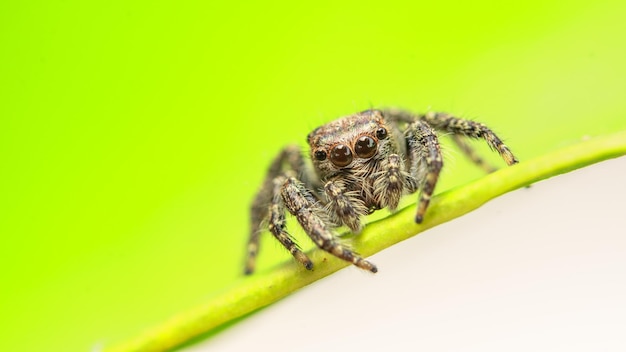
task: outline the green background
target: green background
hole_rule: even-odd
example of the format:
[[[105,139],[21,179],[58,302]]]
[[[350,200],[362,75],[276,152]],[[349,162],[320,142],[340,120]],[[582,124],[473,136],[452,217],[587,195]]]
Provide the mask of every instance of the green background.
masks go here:
[[[229,4],[197,2],[9,2],[0,3],[0,322],[2,351],[83,351],[127,338],[179,311],[193,307],[240,276],[247,233],[248,206],[263,177],[268,161],[288,142],[303,143],[308,130],[336,117],[371,107],[400,106],[420,111],[433,109],[483,121],[499,133],[522,161],[592,135],[626,129],[626,4],[622,1],[497,2],[493,1],[293,3],[244,2]],[[480,176],[455,149],[446,149],[447,165],[438,191]],[[275,263],[291,259],[269,236],[264,236],[258,270],[269,270]],[[311,247],[299,233],[303,246]]]

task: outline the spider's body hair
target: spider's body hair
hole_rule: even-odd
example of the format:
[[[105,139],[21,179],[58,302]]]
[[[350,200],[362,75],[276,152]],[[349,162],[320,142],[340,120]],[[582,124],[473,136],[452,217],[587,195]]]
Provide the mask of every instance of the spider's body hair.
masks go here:
[[[402,134],[397,126],[387,123],[381,111],[369,110],[361,113],[344,117],[317,128],[308,135],[312,162],[318,177],[324,185],[324,192],[330,213],[335,215],[335,219],[346,225],[355,233],[361,232],[361,216],[386,207],[395,210],[403,193],[407,190],[415,191],[415,182],[406,171],[407,166],[400,155],[406,154],[406,145]],[[374,138],[377,143],[377,153],[369,158],[354,158],[350,164],[340,167],[334,166],[330,159],[316,160],[313,153],[318,150],[330,150],[336,144],[353,145],[355,140],[364,135]],[[389,132],[385,139],[377,138],[376,131],[382,128]]]

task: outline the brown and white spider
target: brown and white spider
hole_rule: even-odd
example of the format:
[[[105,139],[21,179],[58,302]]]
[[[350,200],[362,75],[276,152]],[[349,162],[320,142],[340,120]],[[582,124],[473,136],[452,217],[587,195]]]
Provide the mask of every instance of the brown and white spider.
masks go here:
[[[455,117],[446,113],[415,114],[402,110],[390,109],[384,111],[368,110],[338,119],[317,128],[307,136],[313,169],[309,168],[297,146],[286,146],[271,163],[264,182],[253,202],[250,214],[251,225],[245,273],[249,274],[254,271],[260,235],[266,222],[271,233],[305,268],[311,270],[314,264],[300,249],[286,230],[285,209],[295,217],[302,228],[319,248],[358,267],[375,273],[378,269],[374,264],[365,260],[339,241],[333,230],[344,224],[354,233],[358,233],[363,229],[362,218],[378,209],[387,208],[392,211],[396,209],[402,195],[420,191],[415,221],[421,223],[426,212],[443,164],[439,142],[436,131],[450,133],[454,141],[470,159],[489,172],[494,170],[483,162],[462,137],[481,138],[510,165],[519,162],[506,145],[484,124]]]

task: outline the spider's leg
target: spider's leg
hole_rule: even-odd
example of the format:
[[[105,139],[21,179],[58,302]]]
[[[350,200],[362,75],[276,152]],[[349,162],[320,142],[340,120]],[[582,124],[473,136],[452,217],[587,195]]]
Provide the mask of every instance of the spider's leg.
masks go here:
[[[259,237],[263,229],[263,224],[266,220],[271,219],[273,205],[271,206],[274,196],[274,179],[283,174],[285,167],[296,172],[303,172],[304,168],[304,161],[298,147],[296,146],[287,146],[276,157],[271,164],[261,187],[254,199],[250,209],[250,230],[247,251],[245,269],[245,274],[251,274],[255,268],[256,259],[259,249]]]
[[[421,180],[421,185],[419,185],[420,192],[415,219],[415,223],[421,223],[426,212],[440,173],[443,163],[439,142],[434,130],[424,121],[420,120],[416,120],[409,125],[405,133],[408,150],[408,156],[410,164],[409,174],[416,180]]]
[[[481,123],[456,117],[446,113],[434,112],[431,112],[418,116],[423,120],[437,130],[447,131],[456,135],[460,135],[472,138],[483,138],[491,148],[499,153],[508,165],[512,165],[518,163],[517,159],[510,150],[495,133],[485,125]]]
[[[308,270],[312,270],[313,264],[309,258],[303,253],[287,231],[286,232],[285,219],[285,210],[281,191],[288,179],[284,176],[279,176],[274,179],[274,195],[269,210],[269,230],[280,243],[289,251],[292,256]]]
[[[358,267],[376,273],[377,269],[375,265],[365,260],[344,245],[341,245],[331,230],[332,226],[330,221],[325,213],[324,208],[310,190],[305,187],[303,183],[298,180],[294,177],[287,177],[281,189],[282,198],[286,207],[292,215],[294,215],[301,226],[318,247],[335,256],[351,263]]]
[[[485,172],[490,173],[494,172],[498,169],[484,160],[475,150],[470,144],[468,144],[464,138],[457,134],[452,134],[451,138],[453,141],[466,156],[475,164],[484,170]]]

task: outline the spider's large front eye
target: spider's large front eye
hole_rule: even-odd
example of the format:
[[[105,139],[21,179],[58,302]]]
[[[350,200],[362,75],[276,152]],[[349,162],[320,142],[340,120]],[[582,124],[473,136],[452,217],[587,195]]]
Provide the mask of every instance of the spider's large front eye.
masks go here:
[[[356,142],[354,148],[357,155],[362,158],[369,158],[373,156],[376,152],[377,148],[377,144],[375,140],[368,136],[361,136]]]
[[[335,166],[342,167],[346,166],[352,162],[353,158],[352,152],[348,146],[340,144],[332,148],[330,155],[330,160]]]

